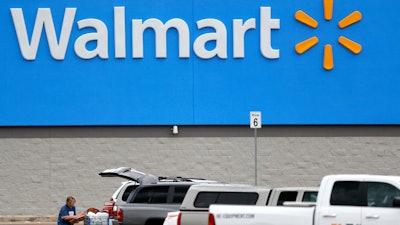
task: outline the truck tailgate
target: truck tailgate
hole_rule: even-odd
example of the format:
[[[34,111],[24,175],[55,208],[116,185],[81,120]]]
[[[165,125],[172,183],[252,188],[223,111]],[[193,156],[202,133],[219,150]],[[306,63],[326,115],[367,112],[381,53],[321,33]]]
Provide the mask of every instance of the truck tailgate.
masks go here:
[[[261,206],[250,206],[216,205],[210,205],[209,212],[214,215],[215,225],[294,225],[298,224],[305,225],[313,225],[314,207],[283,207]]]

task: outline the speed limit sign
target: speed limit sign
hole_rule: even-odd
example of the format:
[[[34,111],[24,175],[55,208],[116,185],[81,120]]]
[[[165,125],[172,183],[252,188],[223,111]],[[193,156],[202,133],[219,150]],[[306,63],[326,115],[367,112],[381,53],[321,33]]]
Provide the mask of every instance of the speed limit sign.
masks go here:
[[[250,114],[250,128],[261,128],[262,126],[261,112],[259,111],[251,111]]]

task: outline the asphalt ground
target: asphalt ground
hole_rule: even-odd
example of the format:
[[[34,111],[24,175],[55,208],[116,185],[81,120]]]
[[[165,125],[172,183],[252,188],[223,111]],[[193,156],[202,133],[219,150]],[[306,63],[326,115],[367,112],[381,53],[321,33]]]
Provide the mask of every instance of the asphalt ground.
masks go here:
[[[0,216],[0,225],[57,225],[57,218],[54,216]],[[84,225],[83,221],[77,225]]]
[[[57,222],[36,222],[25,221],[21,222],[0,222],[0,225],[57,225]],[[79,225],[83,225],[83,221],[82,223],[79,223]]]

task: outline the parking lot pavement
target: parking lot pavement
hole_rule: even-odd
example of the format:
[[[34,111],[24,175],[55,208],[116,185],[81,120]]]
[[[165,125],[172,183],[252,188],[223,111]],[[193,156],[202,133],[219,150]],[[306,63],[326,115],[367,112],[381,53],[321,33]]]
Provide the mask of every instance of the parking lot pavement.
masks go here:
[[[0,225],[57,225],[57,217],[55,216],[42,216],[24,215],[21,215],[17,216],[0,216]],[[79,224],[83,224],[83,222]]]
[[[57,222],[32,222],[28,221],[22,222],[18,221],[20,222],[0,222],[0,225],[57,225]],[[83,225],[83,221],[81,224]]]

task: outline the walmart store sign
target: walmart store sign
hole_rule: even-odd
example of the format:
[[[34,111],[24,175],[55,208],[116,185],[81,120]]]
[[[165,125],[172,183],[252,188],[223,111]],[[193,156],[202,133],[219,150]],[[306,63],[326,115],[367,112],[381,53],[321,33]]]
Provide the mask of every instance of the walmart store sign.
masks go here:
[[[262,111],[264,116],[263,124],[301,125],[306,124],[400,124],[400,66],[398,57],[400,32],[396,29],[400,21],[396,16],[397,0],[388,0],[383,2],[354,0],[344,2],[328,0],[278,0],[238,0],[234,1],[218,0],[121,0],[117,2],[108,0],[61,0],[57,1],[5,0],[0,2],[0,25],[1,29],[0,60],[2,71],[0,75],[0,126],[117,125],[247,125],[249,111]]]
[[[35,60],[41,35],[44,28],[52,57],[57,60],[64,60],[67,47],[69,43],[73,24],[74,24],[77,8],[66,8],[59,39],[58,40],[56,33],[50,8],[40,8],[37,13],[31,41],[29,40],[22,8],[12,8],[11,13],[18,39],[21,52],[23,56],[26,60]],[[157,18],[152,18],[144,21],[141,19],[134,19],[131,21],[132,27],[132,58],[143,58],[143,39],[144,31],[150,28],[154,30],[156,37],[156,58],[167,58],[167,31],[172,28],[177,29],[179,36],[179,58],[190,58],[190,30],[187,23],[183,20],[179,18],[175,18],[168,20],[165,24]],[[79,58],[86,59],[91,59],[97,57],[108,60],[109,56],[108,38],[109,30],[104,22],[98,19],[91,18],[77,21],[78,29],[93,28],[95,32],[84,34],[78,37],[74,44],[74,51]],[[207,28],[211,28],[216,31],[204,34],[196,38],[193,44],[194,53],[199,57],[203,59],[209,59],[215,57],[223,59],[227,59],[227,29],[224,23],[219,20],[213,18],[198,20],[196,23],[198,29]],[[260,7],[260,48],[264,57],[274,59],[279,57],[279,50],[272,49],[271,44],[271,29],[279,29],[280,24],[278,19],[271,19],[271,7]],[[114,7],[114,22],[115,58],[126,58],[126,28],[125,7]],[[244,44],[245,34],[248,30],[256,28],[256,19],[252,18],[245,21],[238,19],[233,19],[233,58],[244,58]],[[97,41],[97,47],[93,50],[87,50],[86,45],[92,41]],[[209,50],[205,47],[206,43],[212,41],[216,41],[215,49]]]

